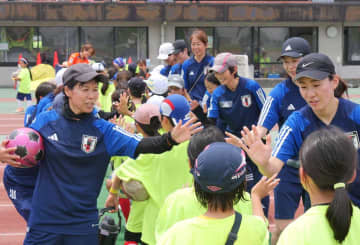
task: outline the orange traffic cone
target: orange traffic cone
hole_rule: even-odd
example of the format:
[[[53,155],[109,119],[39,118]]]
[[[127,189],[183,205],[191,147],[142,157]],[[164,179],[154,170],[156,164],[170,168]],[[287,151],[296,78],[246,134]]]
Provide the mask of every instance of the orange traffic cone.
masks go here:
[[[127,61],[127,64],[132,64],[132,59],[130,55]]]
[[[20,53],[18,59],[18,65],[20,62],[21,57],[22,59],[22,53]]]
[[[39,51],[37,54],[36,65],[42,64],[41,63],[41,56]]]
[[[59,64],[58,55],[57,51],[54,51],[53,64],[54,69],[56,66],[57,65]]]

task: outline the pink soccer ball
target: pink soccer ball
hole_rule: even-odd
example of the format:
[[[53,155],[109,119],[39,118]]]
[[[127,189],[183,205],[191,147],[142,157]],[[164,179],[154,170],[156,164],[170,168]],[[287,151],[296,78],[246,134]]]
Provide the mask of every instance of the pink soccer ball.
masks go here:
[[[40,134],[34,130],[30,128],[20,128],[13,131],[8,137],[9,141],[6,147],[8,148],[12,147],[16,147],[15,154],[21,157],[19,161],[23,167],[27,168],[36,166],[42,158],[44,154],[44,149],[43,142],[42,138]]]

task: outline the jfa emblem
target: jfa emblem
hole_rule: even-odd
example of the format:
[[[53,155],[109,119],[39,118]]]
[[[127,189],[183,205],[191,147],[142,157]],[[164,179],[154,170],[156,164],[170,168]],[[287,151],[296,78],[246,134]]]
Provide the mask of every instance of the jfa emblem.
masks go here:
[[[347,132],[346,134],[352,141],[356,150],[357,149],[359,148],[359,137],[357,131],[353,131],[351,132]]]
[[[94,136],[84,135],[82,137],[82,142],[81,149],[86,153],[90,153],[94,151],[97,143],[97,137]]]
[[[252,102],[251,99],[251,95],[247,94],[249,95],[245,95],[241,96],[242,105],[245,107],[250,107]]]

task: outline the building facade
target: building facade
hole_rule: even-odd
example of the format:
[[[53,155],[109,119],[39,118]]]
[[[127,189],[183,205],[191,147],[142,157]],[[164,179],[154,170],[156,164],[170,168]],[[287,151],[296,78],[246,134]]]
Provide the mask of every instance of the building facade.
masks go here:
[[[360,1],[332,1],[327,0],[295,1],[236,1],[216,2],[208,1],[192,2],[186,1],[164,2],[103,2],[99,3],[49,2],[0,2],[0,71],[4,78],[14,70],[20,54],[35,63],[37,53],[46,51],[51,57],[56,50],[61,63],[72,53],[78,51],[82,43],[89,42],[97,49],[93,60],[109,62],[115,57],[120,56],[134,60],[149,59],[151,66],[160,64],[156,57],[161,43],[183,38],[187,40],[194,28],[201,28],[209,35],[209,53],[215,55],[220,52],[228,51],[238,54],[248,54],[254,77],[274,77],[283,75],[281,66],[277,60],[281,50],[281,45],[284,40],[293,36],[302,36],[310,42],[313,50],[329,55],[336,65],[339,75],[345,78],[360,78]],[[0,86],[7,81],[0,80]]]

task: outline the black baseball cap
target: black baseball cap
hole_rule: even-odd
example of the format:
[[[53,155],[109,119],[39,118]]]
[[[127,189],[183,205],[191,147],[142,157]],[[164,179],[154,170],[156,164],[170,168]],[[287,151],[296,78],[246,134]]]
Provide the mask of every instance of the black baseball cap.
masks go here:
[[[172,54],[177,54],[181,52],[186,48],[187,48],[186,42],[183,40],[176,40],[173,44],[174,48],[174,52],[173,50]]]
[[[299,80],[301,78],[305,77],[310,78],[316,80],[322,80],[329,76],[330,75],[335,74],[335,68],[333,63],[328,56],[325,55],[320,53],[312,53],[307,55],[301,59],[297,66],[295,80]]]
[[[310,53],[311,51],[310,45],[309,45],[308,41],[303,38],[299,37],[293,37],[288,39],[283,43],[281,55],[278,59],[278,60],[285,56],[296,58],[302,57]]]
[[[74,79],[78,82],[83,82],[81,83],[88,82],[94,80],[98,82],[103,82],[107,80],[106,76],[102,74],[96,72],[90,65],[82,63],[81,63],[70,66],[64,73],[63,76],[63,82],[65,86],[66,86],[68,82],[72,81]]]

